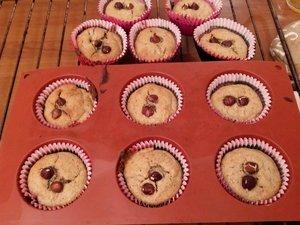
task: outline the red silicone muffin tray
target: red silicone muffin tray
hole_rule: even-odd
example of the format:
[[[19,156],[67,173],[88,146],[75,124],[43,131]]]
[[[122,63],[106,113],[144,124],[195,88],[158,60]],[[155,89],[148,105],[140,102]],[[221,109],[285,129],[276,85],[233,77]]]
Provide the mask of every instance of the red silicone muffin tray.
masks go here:
[[[217,222],[260,221],[300,221],[300,149],[298,144],[300,128],[299,114],[289,80],[282,64],[271,62],[254,62],[170,63],[164,64],[115,65],[107,67],[109,80],[100,88],[104,67],[81,67],[61,68],[28,72],[21,77],[10,109],[3,136],[0,154],[0,224],[131,224],[164,223]],[[127,199],[118,186],[116,175],[116,168],[120,152],[136,141],[148,137],[161,137],[181,147],[189,162],[190,170],[189,182],[182,196],[169,205],[158,208],[148,208],[140,206]],[[53,211],[43,211],[30,206],[21,196],[18,186],[18,174],[22,163],[31,152],[45,143],[57,140],[69,140],[82,147],[91,159],[93,171],[91,182],[83,195],[67,207]],[[229,140],[241,136],[257,137],[265,140],[277,148],[286,159],[289,166],[291,177],[288,189],[284,196],[274,203],[268,205],[256,206],[244,203],[231,196],[222,186],[216,176],[215,165],[216,156],[221,146]],[[66,129],[52,129],[41,124],[35,116],[33,109],[35,97],[46,84],[58,78],[73,75],[89,79],[98,89],[99,101],[95,112],[85,123]],[[272,106],[267,116],[255,124],[240,124],[225,120],[216,114],[208,105],[206,99],[206,90],[210,82],[218,75],[227,72],[241,72],[252,75],[265,83],[272,95]],[[171,78],[180,86],[184,97],[183,109],[175,119],[166,124],[155,126],[143,126],[135,123],[126,118],[120,107],[120,96],[123,89],[129,81],[143,74],[157,74]]]

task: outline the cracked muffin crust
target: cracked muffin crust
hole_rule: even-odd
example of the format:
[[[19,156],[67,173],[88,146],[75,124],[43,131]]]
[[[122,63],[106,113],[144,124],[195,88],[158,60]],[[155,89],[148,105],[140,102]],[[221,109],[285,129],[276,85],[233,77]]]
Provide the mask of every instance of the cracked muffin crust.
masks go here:
[[[213,9],[212,7],[207,1],[203,0],[179,0],[181,1],[177,1],[173,8],[173,11],[184,16],[189,16],[195,18],[201,19],[205,19],[212,15],[213,11]]]
[[[213,28],[200,37],[199,38],[200,43],[206,51],[225,57],[232,57],[236,58],[243,59],[247,58],[248,50],[248,46],[246,42],[242,36],[228,29],[224,28]]]
[[[140,59],[145,60],[151,61],[163,59],[173,55],[176,50],[176,41],[175,37],[173,33],[167,29],[158,27],[149,27],[140,31],[137,35],[134,45],[135,51],[137,55]]]
[[[147,9],[144,1],[142,0],[111,0],[106,5],[104,14],[116,18],[120,20],[129,21],[133,21],[140,18],[142,15],[146,10]]]
[[[132,119],[141,124],[149,125],[154,124],[159,124],[167,122],[170,117],[171,116],[176,113],[178,105],[177,99],[173,92],[167,88],[153,83],[149,83],[144,85],[133,92],[129,97],[127,103],[127,109]]]
[[[107,61],[111,61],[115,59],[122,54],[123,47],[122,40],[120,36],[116,33],[108,30],[104,28],[96,27],[92,27],[86,29],[77,36],[77,44],[80,52],[88,59],[92,61],[99,61],[103,63]]]
[[[175,196],[181,186],[183,173],[181,167],[179,163],[171,154],[166,151],[152,148],[147,148],[131,154],[127,156],[124,165],[124,176],[128,187],[132,194],[139,200],[147,204],[152,205],[158,205],[165,202]]]
[[[213,107],[223,116],[229,119],[240,122],[247,121],[255,118],[259,116],[262,111],[264,106],[261,98],[257,92],[253,88],[248,85],[244,84],[226,84],[218,88],[211,96],[211,102]]]
[[[28,186],[29,190],[32,194],[36,196],[38,202],[43,205],[51,207],[56,206],[61,206],[70,203],[76,199],[84,188],[87,181],[87,171],[86,167],[82,161],[79,157],[72,153],[66,152],[57,152],[59,153],[54,153],[44,156],[35,163],[32,167],[29,172],[28,179]]]
[[[51,124],[60,127],[66,127],[76,122],[82,122],[88,118],[93,109],[93,98],[91,93],[82,88],[80,88],[73,84],[66,84],[57,88],[50,94],[45,103],[44,112],[44,116],[47,121]]]
[[[243,148],[238,148],[226,153],[221,162],[221,167],[222,173],[226,183],[232,191],[242,198],[248,201],[256,201],[269,199],[277,194],[280,188],[281,184],[281,176],[278,168],[276,164],[272,158],[263,152],[257,149]]]

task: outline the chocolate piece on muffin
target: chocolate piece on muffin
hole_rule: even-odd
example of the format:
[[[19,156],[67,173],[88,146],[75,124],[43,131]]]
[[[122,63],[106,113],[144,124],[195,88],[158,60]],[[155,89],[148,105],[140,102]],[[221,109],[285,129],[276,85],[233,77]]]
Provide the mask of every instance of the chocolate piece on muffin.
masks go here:
[[[66,84],[57,88],[50,94],[46,100],[44,108],[44,116],[47,121],[51,124],[55,126],[63,128],[63,127],[67,127],[77,122],[80,123],[87,119],[91,113],[93,109],[93,104],[94,102],[92,94],[84,89],[77,86],[73,84]]]
[[[108,16],[113,17],[120,20],[127,21],[133,21],[140,18],[147,9],[145,2],[142,0],[112,0],[107,3],[107,4],[105,8],[104,14]]]
[[[168,152],[163,150],[159,150],[152,148],[147,148],[139,151],[135,153],[130,154],[126,159],[124,163],[124,176],[128,187],[131,193],[139,200],[144,203],[151,205],[158,205],[164,203],[176,195],[179,190],[181,186],[183,173],[180,163]]]
[[[142,60],[151,61],[161,60],[169,57],[173,56],[177,48],[175,36],[170,30],[164,28],[156,27],[149,27],[141,30],[137,35],[134,44],[135,51],[138,58]]]
[[[243,148],[239,148],[231,151],[225,154],[221,162],[221,167],[222,175],[226,183],[230,189],[242,199],[248,201],[255,201],[266,200],[275,196],[278,192],[280,188],[281,184],[281,176],[278,168],[276,164],[272,158],[263,152],[257,149]]]
[[[116,32],[110,31],[104,28],[98,27],[91,27],[82,31],[77,37],[77,44],[80,52],[88,59],[94,62],[99,61],[103,63],[114,60],[122,54],[123,48],[122,40],[120,36]]]
[[[152,83],[148,83],[139,88],[132,93],[129,97],[127,103],[127,109],[132,119],[138,123],[147,125],[154,124],[159,124],[167,122],[170,117],[176,113],[178,105],[177,99],[174,93],[169,89],[159,85]]]
[[[212,15],[213,13],[213,9],[209,2],[204,0],[180,0],[174,5],[173,10],[173,11],[184,16],[187,16],[199,19],[206,19]]]
[[[215,90],[212,94],[210,98],[211,99],[211,103],[214,109],[219,113],[226,118],[236,121],[241,122],[248,121],[257,118],[261,113],[263,109],[264,105],[262,99],[255,89],[246,84],[232,83],[234,84],[225,84]]]
[[[223,57],[232,58],[236,58],[243,59],[247,58],[248,50],[248,45],[244,38],[240,35],[228,29],[219,27],[221,28],[215,27],[217,28],[213,28],[205,33],[201,36],[199,38],[199,42],[200,44],[205,50],[207,52],[211,55],[218,55]]]
[[[76,155],[72,153],[68,152],[59,152],[50,154],[44,156],[35,163],[32,167],[29,172],[28,179],[28,187],[31,194],[37,199],[38,203],[49,207],[62,206],[70,203],[74,201],[81,193],[84,189],[87,181],[87,171],[86,167],[81,159]]]

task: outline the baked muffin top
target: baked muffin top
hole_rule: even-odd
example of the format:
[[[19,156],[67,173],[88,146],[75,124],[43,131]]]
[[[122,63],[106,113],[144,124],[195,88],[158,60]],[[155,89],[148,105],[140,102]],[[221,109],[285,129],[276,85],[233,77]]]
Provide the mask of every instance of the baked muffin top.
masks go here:
[[[77,44],[80,52],[88,59],[92,61],[99,61],[103,63],[107,61],[112,61],[119,57],[122,53],[123,49],[123,45],[121,37],[116,33],[108,30],[104,28],[96,27],[92,27],[86,29],[80,33],[77,37]]]
[[[140,18],[142,15],[147,9],[144,1],[142,0],[111,0],[106,5],[104,14],[124,21],[133,21]]]
[[[135,51],[138,57],[143,60],[151,61],[163,59],[173,55],[175,53],[176,49],[176,41],[175,36],[172,32],[167,29],[158,27],[149,27],[140,31],[137,35],[134,45]]]
[[[182,180],[182,169],[179,163],[169,152],[162,150],[157,150],[153,148],[147,148],[139,151],[130,155],[125,161],[124,174],[126,181],[128,187],[131,192],[136,198],[144,203],[151,205],[158,205],[165,202],[175,196],[181,186]]]
[[[281,184],[281,178],[279,170],[276,164],[272,158],[260,150],[247,148],[239,148],[231,151],[225,154],[221,162],[221,166],[222,174],[226,182],[231,190],[243,199],[249,201],[256,201],[269,199],[277,194],[280,188]]]
[[[206,51],[225,57],[244,59],[247,58],[248,50],[248,46],[246,42],[242,36],[238,34],[237,33],[225,28],[213,28],[207,32],[203,35],[199,37],[200,44],[204,47]]]
[[[204,0],[180,0],[176,2],[173,8],[173,11],[184,16],[189,16],[195,18],[201,19],[205,19],[211,16],[213,12],[213,9],[209,2]]]
[[[84,188],[86,184],[87,178],[87,170],[84,164],[80,158],[76,155],[72,153],[68,152],[57,152],[59,153],[54,153],[44,156],[35,163],[32,167],[29,172],[28,179],[28,186],[30,193],[36,196],[38,202],[43,205],[51,207],[58,206],[62,206],[72,202],[78,197]]]

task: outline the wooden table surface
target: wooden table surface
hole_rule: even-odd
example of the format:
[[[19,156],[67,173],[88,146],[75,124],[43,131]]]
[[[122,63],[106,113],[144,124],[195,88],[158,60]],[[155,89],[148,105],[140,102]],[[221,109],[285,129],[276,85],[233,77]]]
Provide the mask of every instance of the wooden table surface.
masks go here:
[[[9,112],[9,103],[13,96],[15,87],[22,72],[39,68],[47,68],[61,66],[71,66],[78,65],[77,59],[70,42],[70,35],[73,29],[79,24],[87,19],[98,18],[97,9],[97,0],[21,0],[17,1],[9,0],[0,0],[0,126],[1,134],[5,123],[6,116]],[[256,53],[254,59],[259,60],[272,60],[268,50],[271,42],[277,33],[268,5],[267,0],[223,0],[224,6],[220,17],[224,17],[236,20],[250,29],[256,36],[257,40]],[[284,0],[273,0],[282,26],[300,18],[300,14],[295,13],[289,9]],[[200,60],[191,37],[184,37],[181,53],[175,61],[200,61]],[[154,6],[151,17],[167,18],[164,9],[164,0],[152,0]],[[130,64],[133,61],[128,58]]]

